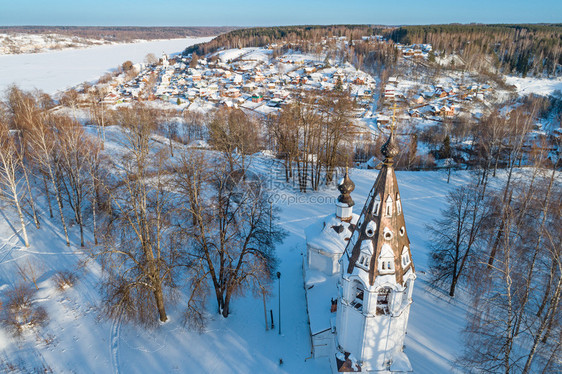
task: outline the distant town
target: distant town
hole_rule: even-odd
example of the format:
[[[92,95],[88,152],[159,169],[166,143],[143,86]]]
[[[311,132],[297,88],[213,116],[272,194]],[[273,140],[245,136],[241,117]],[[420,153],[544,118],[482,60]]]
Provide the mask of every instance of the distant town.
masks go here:
[[[164,54],[152,63],[135,64],[110,80],[96,87],[104,92],[103,103],[110,106],[140,101],[175,105],[180,111],[206,111],[219,107],[240,108],[264,115],[270,114],[295,100],[295,93],[309,90],[346,91],[358,106],[355,118],[364,120],[366,125],[372,127],[388,124],[392,115],[392,106],[395,102],[411,120],[435,122],[458,115],[469,103],[473,111],[475,101],[483,102],[493,90],[491,83],[479,83],[467,75],[452,77],[438,77],[427,83],[414,81],[412,77],[389,76],[386,82],[377,82],[373,76],[356,68],[349,62],[342,62],[329,58],[325,47],[321,55],[292,52],[274,57],[274,49],[281,46],[274,44],[261,48],[249,48],[222,50],[207,58],[190,54],[171,57]],[[432,53],[431,44],[411,45],[397,44],[402,59],[411,66],[423,65]],[[389,43],[381,35],[365,36],[351,43]],[[332,42],[346,45],[350,42],[344,37],[332,37]],[[324,45],[331,41],[327,39],[322,41]]]

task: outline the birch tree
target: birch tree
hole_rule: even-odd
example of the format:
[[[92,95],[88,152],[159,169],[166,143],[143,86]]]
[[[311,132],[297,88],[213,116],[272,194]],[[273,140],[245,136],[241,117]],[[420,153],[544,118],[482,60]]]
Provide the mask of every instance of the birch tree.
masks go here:
[[[0,184],[2,188],[2,195],[10,203],[14,205],[18,214],[25,246],[29,248],[29,243],[24,215],[22,205],[22,198],[25,193],[25,189],[23,179],[20,160],[17,154],[17,149],[14,137],[10,135],[8,127],[0,121]]]
[[[91,164],[95,162],[94,159],[99,152],[99,143],[95,142],[86,135],[82,126],[68,118],[64,118],[60,117],[58,125],[58,143],[60,146],[60,161],[57,165],[60,169],[62,183],[61,186],[65,190],[68,202],[74,213],[75,220],[79,226],[80,232],[80,244],[83,248],[85,244],[84,233],[84,206],[87,201],[90,190],[91,181],[89,181]]]
[[[40,118],[33,122],[27,132],[27,142],[31,156],[42,172],[47,175],[52,185],[59,212],[59,215],[67,246],[71,246],[68,234],[68,230],[64,214],[63,207],[62,196],[60,188],[60,176],[57,174],[56,165],[59,155],[56,153],[59,151],[56,137],[57,121],[56,117],[51,116],[44,119]]]
[[[168,318],[166,312],[166,300],[173,288],[173,268],[177,250],[177,242],[169,233],[170,223],[175,210],[171,202],[165,163],[169,155],[164,149],[154,154],[151,136],[155,126],[154,113],[145,107],[139,106],[121,113],[119,121],[123,131],[125,153],[121,159],[115,161],[111,168],[119,171],[119,175],[103,186],[110,198],[111,209],[105,218],[101,243],[94,249],[93,256],[101,260],[106,278],[104,284],[104,303],[109,314],[114,317],[119,316],[149,324],[154,322],[156,314],[161,322],[165,322]]]
[[[472,371],[502,373],[559,372],[562,368],[562,357],[560,351],[562,333],[560,322],[562,315],[561,295],[562,291],[562,265],[561,258],[562,236],[561,207],[562,191],[557,183],[557,171],[552,167],[548,169],[541,165],[528,173],[513,186],[508,205],[504,207],[503,215],[494,219],[502,219],[504,229],[499,241],[493,230],[488,233],[489,243],[498,243],[495,262],[491,265],[482,258],[471,279],[470,288],[474,298],[474,313],[470,317],[466,332],[466,351],[460,362]],[[497,201],[501,201],[502,191],[490,192]]]

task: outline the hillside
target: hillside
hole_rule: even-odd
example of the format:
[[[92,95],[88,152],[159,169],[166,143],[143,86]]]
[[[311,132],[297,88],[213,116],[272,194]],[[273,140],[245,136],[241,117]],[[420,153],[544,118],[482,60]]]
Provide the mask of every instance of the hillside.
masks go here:
[[[9,54],[36,53],[53,50],[60,50],[72,48],[84,48],[99,45],[155,40],[187,38],[195,38],[215,36],[232,30],[236,27],[98,27],[76,26],[14,26],[10,27],[0,26],[0,55]]]
[[[276,285],[267,299],[267,308],[273,310],[276,328],[265,332],[262,300],[249,296],[237,299],[232,308],[232,314],[227,320],[214,316],[202,335],[188,330],[182,324],[182,314],[187,290],[183,289],[170,311],[170,321],[153,328],[145,328],[122,322],[107,320],[99,308],[101,297],[97,286],[100,280],[100,268],[98,263],[90,261],[84,266],[76,267],[88,257],[84,254],[93,239],[91,233],[87,233],[88,245],[85,249],[78,248],[78,226],[70,227],[71,247],[66,247],[56,219],[49,219],[44,199],[39,205],[43,228],[35,229],[28,223],[31,246],[25,249],[17,229],[15,213],[9,206],[2,206],[3,218],[0,222],[0,231],[5,240],[0,250],[0,290],[5,291],[22,280],[17,270],[31,264],[36,265],[38,290],[32,301],[47,310],[49,320],[41,330],[24,331],[22,338],[14,338],[4,329],[0,327],[0,368],[5,371],[11,368],[25,372],[48,370],[58,373],[78,371],[83,372],[184,372],[187,368],[191,371],[234,373],[260,372],[283,373],[305,372],[320,373],[328,371],[328,360],[306,360],[310,355],[310,347],[302,277],[302,256],[305,251],[304,228],[320,217],[334,212],[333,200],[338,192],[332,188],[311,195],[295,193],[289,185],[277,190],[275,205],[281,209],[280,225],[290,233],[277,252],[280,259],[282,336],[278,336],[278,297]],[[425,225],[438,215],[448,189],[465,183],[472,178],[470,172],[455,173],[451,184],[446,184],[446,175],[441,172],[399,172],[398,176],[412,248],[413,258],[419,273],[406,343],[412,364],[418,372],[449,373],[456,355],[461,351],[461,336],[466,310],[462,300],[455,301],[433,294],[426,289],[425,274],[427,270],[428,251]],[[353,196],[360,208],[378,172],[356,169],[350,174],[357,186]],[[75,285],[64,291],[59,291],[54,280],[55,273],[64,270],[73,272],[79,277]],[[256,155],[252,161],[254,171],[271,178],[274,159]],[[120,153],[119,130],[113,127],[108,129],[106,148],[114,158]]]

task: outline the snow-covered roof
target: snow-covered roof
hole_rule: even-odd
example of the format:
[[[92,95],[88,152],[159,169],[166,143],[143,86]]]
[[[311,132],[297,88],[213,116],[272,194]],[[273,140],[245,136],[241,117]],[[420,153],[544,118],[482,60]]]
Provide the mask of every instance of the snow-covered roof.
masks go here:
[[[318,270],[306,268],[305,281],[306,296],[311,334],[315,335],[331,328],[331,319],[335,317],[335,313],[331,313],[331,299],[337,299],[337,282],[340,274],[329,276]]]
[[[353,214],[350,222],[343,221],[334,214],[322,218],[305,229],[306,240],[308,245],[320,251],[324,252],[328,255],[339,255],[343,252],[347,243],[346,239],[350,238],[352,233],[350,225],[355,225],[359,217],[357,214]]]

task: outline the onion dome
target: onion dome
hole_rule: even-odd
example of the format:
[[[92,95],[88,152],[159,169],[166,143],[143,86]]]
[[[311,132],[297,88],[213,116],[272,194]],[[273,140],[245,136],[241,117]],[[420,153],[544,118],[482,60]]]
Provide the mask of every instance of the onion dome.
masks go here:
[[[393,129],[387,141],[382,145],[381,150],[382,155],[385,156],[385,162],[389,163],[394,161],[392,159],[398,155],[400,150],[395,138],[394,131]]]
[[[337,187],[340,192],[340,195],[337,200],[339,203],[343,203],[351,207],[355,204],[353,200],[349,194],[355,190],[355,185],[353,181],[349,177],[348,173],[348,169],[346,166],[346,171],[344,176],[340,182]]]

